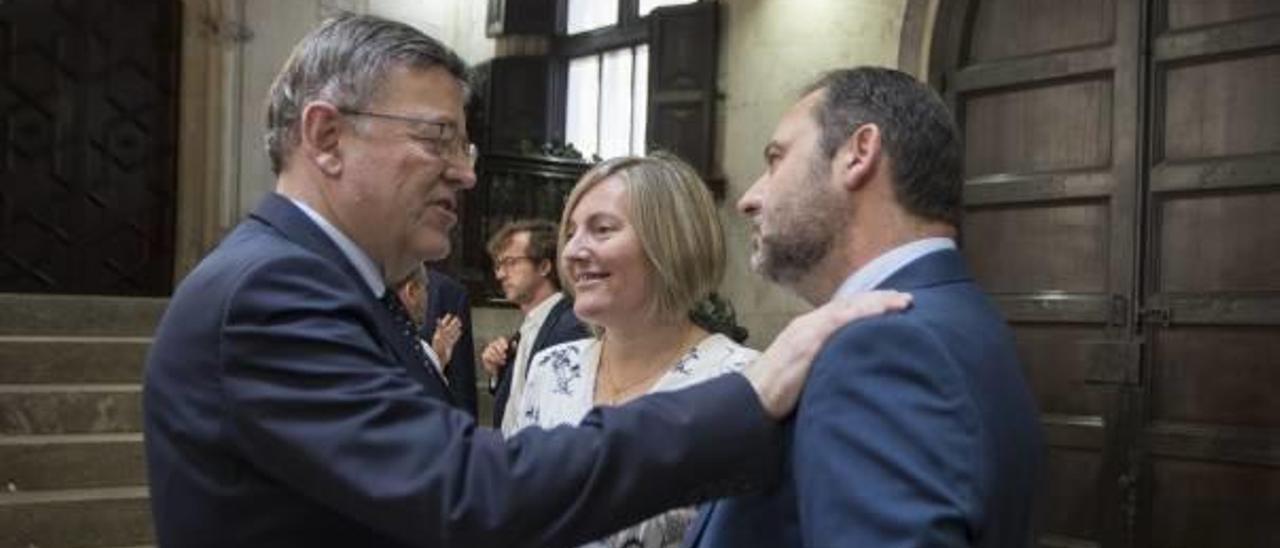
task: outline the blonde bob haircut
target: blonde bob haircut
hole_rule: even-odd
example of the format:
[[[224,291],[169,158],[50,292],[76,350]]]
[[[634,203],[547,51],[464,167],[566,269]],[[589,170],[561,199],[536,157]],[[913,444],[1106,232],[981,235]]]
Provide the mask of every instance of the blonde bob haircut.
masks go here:
[[[687,163],[670,154],[656,153],[646,157],[624,156],[611,159],[596,165],[581,177],[567,198],[559,229],[558,246],[560,258],[558,266],[562,287],[572,295],[572,286],[566,267],[568,260],[564,253],[569,235],[570,215],[585,194],[605,180],[615,178],[622,183],[628,198],[627,219],[636,232],[647,260],[652,296],[647,313],[661,319],[671,319],[689,314],[697,303],[706,298],[719,287],[724,275],[726,259],[723,230],[714,202],[704,182]]]

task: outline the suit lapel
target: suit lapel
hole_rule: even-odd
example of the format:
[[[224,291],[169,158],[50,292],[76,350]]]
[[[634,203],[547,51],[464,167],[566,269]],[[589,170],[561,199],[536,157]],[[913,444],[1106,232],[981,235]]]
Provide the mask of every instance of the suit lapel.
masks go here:
[[[543,324],[540,328],[530,350],[530,360],[532,357],[533,353],[545,348],[548,339],[555,330],[557,325],[567,310],[571,310],[573,302],[566,296],[560,299],[552,308]]]
[[[391,314],[372,292],[357,270],[332,240],[301,210],[287,198],[273,192],[265,196],[251,216],[281,232],[285,238],[337,264],[362,289],[368,303],[375,311],[372,315],[385,344],[389,346],[399,365],[414,379],[439,398],[452,402],[452,395],[436,370],[426,371],[430,364],[417,364],[408,344],[417,344],[417,341],[407,340],[392,318]]]

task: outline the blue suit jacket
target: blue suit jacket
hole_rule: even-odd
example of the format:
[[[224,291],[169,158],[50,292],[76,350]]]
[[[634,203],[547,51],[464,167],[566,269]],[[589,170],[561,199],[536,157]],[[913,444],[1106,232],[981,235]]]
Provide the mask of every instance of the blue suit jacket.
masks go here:
[[[457,406],[475,416],[477,412],[476,378],[473,331],[471,320],[471,309],[467,292],[463,285],[445,274],[432,270],[428,270],[429,283],[426,316],[420,335],[426,341],[431,341],[437,320],[447,314],[452,314],[459,318],[462,328],[461,334],[454,348],[450,361],[445,370],[448,381],[448,387]]]
[[[573,311],[573,300],[566,295],[551,308],[546,319],[538,331],[529,353],[530,359],[540,351],[555,345],[585,338],[591,336],[590,331],[576,316]],[[501,427],[506,405],[509,399],[516,352],[513,348],[508,353],[506,363],[501,372],[494,393],[493,426]],[[526,376],[529,369],[525,369]]]
[[[770,493],[720,500],[706,506],[688,533],[685,544],[701,548],[756,547],[932,547],[947,546],[1022,547],[1030,545],[1030,521],[1043,456],[1037,412],[1023,377],[1010,332],[1000,315],[970,277],[958,252],[949,250],[931,253],[905,266],[880,286],[910,292],[914,299],[910,310],[844,326],[819,353],[793,421],[787,425],[788,448],[781,486]]]
[[[505,442],[498,433],[477,427],[471,416],[448,405],[444,386],[410,377],[428,370],[413,360],[408,339],[331,241],[290,201],[273,193],[179,284],[161,321],[148,357],[144,389],[145,440],[152,508],[158,544],[171,547],[382,546],[572,546],[638,521],[664,509],[776,478],[778,427],[766,419],[748,382],[733,374],[678,393],[654,395],[619,408],[592,412],[579,428],[528,431]],[[662,443],[653,443],[652,432],[662,432]]]

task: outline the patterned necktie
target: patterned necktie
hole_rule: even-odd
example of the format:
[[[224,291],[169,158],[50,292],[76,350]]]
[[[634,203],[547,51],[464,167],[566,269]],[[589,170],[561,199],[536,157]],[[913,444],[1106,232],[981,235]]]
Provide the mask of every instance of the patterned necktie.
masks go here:
[[[388,289],[379,300],[390,312],[396,328],[401,330],[405,340],[409,342],[409,349],[412,356],[423,366],[435,373],[435,368],[422,348],[417,335],[417,327],[411,319],[407,311],[394,292]]]

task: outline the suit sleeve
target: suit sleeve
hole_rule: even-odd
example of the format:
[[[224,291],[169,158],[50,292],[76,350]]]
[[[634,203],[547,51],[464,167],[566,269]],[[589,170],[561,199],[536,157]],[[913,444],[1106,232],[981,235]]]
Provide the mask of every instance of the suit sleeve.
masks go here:
[[[494,431],[477,428],[471,416],[424,396],[419,385],[405,375],[381,340],[374,304],[354,282],[318,259],[280,256],[242,275],[223,312],[220,358],[223,396],[232,412],[225,433],[256,471],[380,532],[414,546],[570,546],[600,536],[662,510],[725,491],[744,477],[764,481],[776,474],[776,427],[765,417],[749,384],[738,374],[679,393],[657,395],[617,409],[592,412],[579,428],[533,429],[506,442]],[[662,432],[664,444],[652,443],[652,432]]]
[[[977,449],[977,423],[959,374],[953,369],[946,350],[920,326],[912,324],[903,313],[845,326],[818,355],[797,412],[792,464],[799,501],[800,526],[806,546],[967,547],[973,508],[975,479],[969,474]]]

